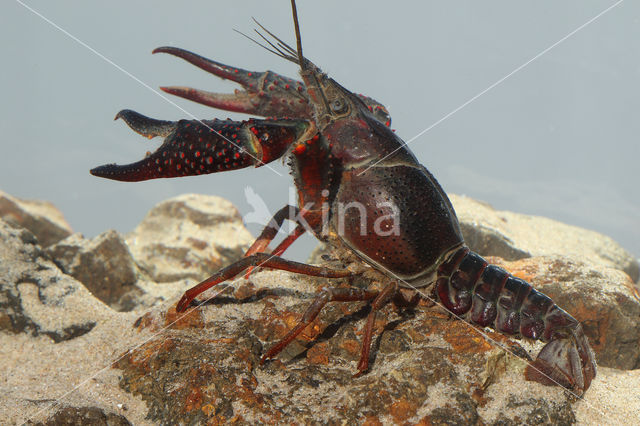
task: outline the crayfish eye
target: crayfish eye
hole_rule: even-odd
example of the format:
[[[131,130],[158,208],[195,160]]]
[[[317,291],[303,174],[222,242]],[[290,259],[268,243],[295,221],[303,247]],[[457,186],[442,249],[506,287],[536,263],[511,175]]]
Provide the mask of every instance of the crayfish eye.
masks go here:
[[[335,113],[342,113],[346,111],[347,109],[347,104],[341,99],[339,98],[332,101],[331,100],[330,106],[331,110]]]

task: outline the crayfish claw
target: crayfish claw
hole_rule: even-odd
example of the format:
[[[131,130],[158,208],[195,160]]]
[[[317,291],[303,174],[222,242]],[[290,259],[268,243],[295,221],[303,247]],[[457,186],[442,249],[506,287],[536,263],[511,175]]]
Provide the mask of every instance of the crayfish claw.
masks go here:
[[[181,48],[166,46],[156,48],[152,52],[153,54],[160,53],[166,53],[180,58],[205,71],[215,75],[223,79],[228,79],[238,83],[245,87],[255,85],[258,80],[256,73],[235,67],[231,67],[216,61],[207,58]]]
[[[241,85],[244,90],[236,90],[233,94],[215,93],[182,86],[160,87],[164,92],[215,108],[265,117],[289,117],[311,119],[313,113],[308,95],[304,83],[278,74],[271,71],[257,72],[227,65],[177,47],[164,46],[154,49],[151,53],[166,53],[180,58],[203,70],[220,78],[230,80]],[[391,118],[387,109],[381,104],[373,99],[363,95],[355,95],[363,101],[365,105],[375,118],[390,127]]]
[[[236,90],[234,94],[216,93],[187,87],[177,86],[170,86],[168,87],[160,87],[160,89],[169,94],[176,96],[211,107],[228,111],[244,113],[254,113],[256,106],[247,92]]]
[[[172,121],[159,120],[148,117],[129,109],[125,109],[118,112],[113,120],[121,119],[134,131],[148,138],[152,138],[158,136],[166,137],[167,136],[176,129],[176,123]]]

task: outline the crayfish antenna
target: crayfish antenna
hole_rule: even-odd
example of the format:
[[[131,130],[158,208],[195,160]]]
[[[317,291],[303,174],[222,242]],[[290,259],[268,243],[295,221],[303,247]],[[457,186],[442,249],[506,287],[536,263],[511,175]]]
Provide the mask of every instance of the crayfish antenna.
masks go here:
[[[270,40],[258,30],[254,29],[254,30],[269,46],[266,45],[245,34],[238,30],[233,29],[235,31],[253,42],[268,51],[284,59],[299,65],[299,61],[296,50],[295,50],[290,46],[266,28],[258,21],[254,18],[252,18],[259,27],[276,41],[276,44]]]
[[[275,42],[270,40],[258,30],[253,30],[268,44],[266,45],[245,34],[240,31],[233,29],[237,32],[266,50],[282,58],[298,65],[303,69],[309,69],[308,60],[305,59],[302,52],[302,46],[300,30],[295,0],[291,0],[292,10],[296,39],[296,44],[297,50],[292,47],[266,28],[260,22],[253,18],[254,21],[260,28],[264,32],[275,40]]]
[[[303,55],[301,37],[296,5],[295,0],[291,0],[292,12],[293,17],[296,40],[298,62],[301,68],[305,68],[305,59]]]

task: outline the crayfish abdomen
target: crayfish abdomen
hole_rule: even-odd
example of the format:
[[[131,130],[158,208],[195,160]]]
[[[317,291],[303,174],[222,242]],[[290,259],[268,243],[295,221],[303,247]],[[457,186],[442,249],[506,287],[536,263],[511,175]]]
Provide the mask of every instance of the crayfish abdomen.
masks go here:
[[[436,290],[438,297],[445,307],[458,316],[463,316],[479,326],[492,326],[498,331],[509,334],[513,334],[532,339],[541,339],[548,343],[542,349],[534,363],[528,366],[526,373],[529,378],[548,384],[558,384],[581,392],[587,389],[596,374],[596,366],[593,353],[578,321],[555,304],[550,298],[534,289],[529,283],[510,274],[502,268],[488,264],[482,257],[463,246],[438,267]]]

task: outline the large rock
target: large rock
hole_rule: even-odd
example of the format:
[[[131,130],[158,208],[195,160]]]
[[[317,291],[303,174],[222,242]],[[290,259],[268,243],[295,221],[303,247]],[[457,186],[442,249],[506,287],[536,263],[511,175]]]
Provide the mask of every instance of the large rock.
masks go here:
[[[131,424],[124,416],[113,413],[107,413],[103,410],[97,407],[63,407],[44,422],[33,423],[36,426],[57,426],[61,425],[76,426],[90,425],[95,426],[130,426]]]
[[[273,271],[256,273],[247,281],[239,278],[231,288],[224,284],[203,294],[202,300],[219,293],[216,299],[184,315],[156,310],[140,319],[135,326],[158,334],[143,346],[130,351],[115,365],[122,370],[122,388],[147,401],[150,419],[158,423],[274,423],[295,421],[303,423],[434,424],[574,424],[578,414],[574,397],[557,387],[547,387],[525,380],[523,372],[527,359],[538,354],[541,344],[532,345],[454,319],[437,305],[423,303],[411,309],[386,306],[376,320],[371,371],[362,377],[352,378],[359,356],[362,329],[368,310],[363,303],[329,303],[313,323],[274,360],[260,366],[260,356],[295,325],[319,288],[330,284],[325,280]],[[599,424],[615,424],[633,417],[633,410],[640,409],[640,400],[631,401],[622,411],[613,394],[607,403],[601,395],[617,383],[610,372],[603,383],[599,375],[578,405],[582,417]],[[571,288],[570,276],[576,279],[576,288],[586,266],[573,263],[545,268],[548,260],[533,258],[515,265],[534,282],[564,282]],[[616,270],[592,269],[590,285],[609,286],[608,281],[617,274],[620,282],[629,284],[628,277]],[[584,302],[601,314],[617,303],[614,296]],[[627,388],[639,383],[640,375],[624,377]],[[582,311],[571,311],[581,304],[577,300],[566,309],[578,316]],[[591,395],[598,400],[597,411],[592,410]],[[618,288],[610,288],[611,293],[625,293]],[[631,348],[622,344],[619,354]],[[334,280],[333,285],[341,285],[341,280]],[[615,413],[606,409],[615,406]]]
[[[240,215],[235,207],[229,202],[218,197],[192,194],[186,194],[162,202],[152,209],[134,231],[127,236],[126,240],[135,259],[142,269],[156,282],[171,282],[186,278],[200,280],[209,276],[221,267],[241,257],[254,239],[244,226]]]
[[[128,419],[137,424],[143,424],[146,409],[141,401],[118,388],[118,378],[109,367],[124,349],[133,347],[149,337],[131,328],[135,315],[116,312],[92,295],[83,284],[60,270],[30,231],[24,228],[12,226],[0,220],[0,360],[0,395],[0,417],[2,425],[39,424],[128,424]]]
[[[118,311],[128,311],[134,309],[137,305],[137,299],[143,295],[143,291],[135,285],[140,275],[136,264],[122,236],[115,229],[103,233],[91,240],[87,240],[80,234],[74,234],[46,250],[63,272],[74,277],[85,285],[94,296]]]
[[[637,260],[612,239],[599,233],[563,223],[543,217],[520,214],[507,211],[499,211],[487,204],[464,196],[449,195],[460,222],[465,241],[475,251],[484,256],[497,256],[507,260],[515,260],[533,256],[558,255],[571,257],[590,264],[619,269],[627,273],[635,283],[639,280],[640,268]]]
[[[34,336],[47,335],[55,342],[60,342],[78,337],[90,331],[98,321],[110,317],[112,310],[90,295],[89,291],[80,283],[71,277],[62,273],[37,243],[36,239],[31,232],[23,228],[15,228],[0,220],[0,330],[16,333],[26,332]]]
[[[140,328],[153,330],[158,335],[143,346],[127,353],[117,364],[123,374],[122,387],[147,401],[150,418],[160,424],[239,422],[245,424],[288,422],[350,424],[376,421],[386,423],[416,422],[478,424],[483,420],[483,410],[515,422],[509,407],[518,407],[518,420],[533,422],[541,416],[566,424],[575,420],[570,401],[562,390],[523,381],[524,361],[508,356],[488,342],[469,324],[453,320],[438,307],[421,306],[407,311],[385,308],[376,323],[376,331],[383,334],[375,339],[373,363],[371,372],[359,378],[352,378],[358,360],[363,323],[368,309],[361,303],[332,303],[275,361],[259,366],[260,355],[294,325],[310,302],[310,297],[326,282],[279,272],[260,272],[251,279],[261,290],[241,281],[237,290],[183,317],[170,310],[168,314],[153,312],[137,323]],[[504,392],[504,382],[519,385],[512,399],[494,398]],[[519,345],[489,331],[490,336],[524,355],[525,351]]]
[[[0,191],[0,218],[11,225],[23,227],[27,229],[37,237],[39,243],[44,247],[49,246],[69,236],[72,232],[71,228],[60,211],[49,202],[36,200],[22,200]]]

